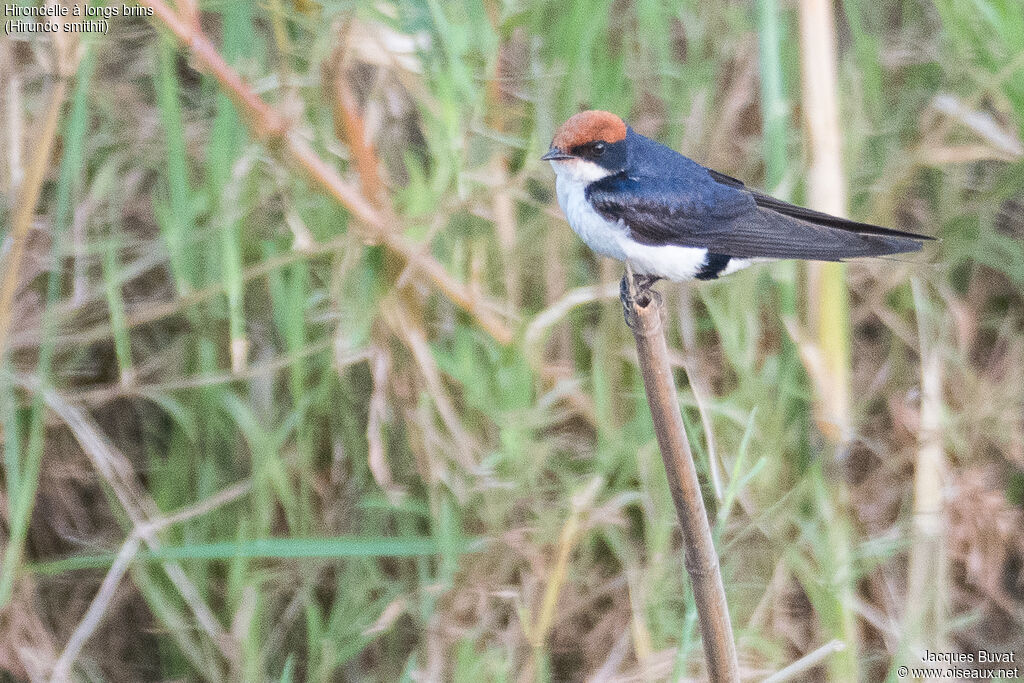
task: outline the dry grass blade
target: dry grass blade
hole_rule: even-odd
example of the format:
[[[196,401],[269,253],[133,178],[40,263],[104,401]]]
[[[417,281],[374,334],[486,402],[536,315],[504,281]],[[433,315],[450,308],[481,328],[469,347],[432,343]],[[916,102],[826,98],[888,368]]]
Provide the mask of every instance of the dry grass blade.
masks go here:
[[[69,639],[54,667],[50,677],[50,683],[62,683],[70,679],[70,674],[75,661],[85,643],[99,625],[111,602],[119,584],[130,565],[138,550],[141,540],[134,531],[124,543],[85,614]]]
[[[225,292],[225,284],[219,281],[208,286],[159,304],[139,306],[127,315],[126,328],[131,329],[179,314],[196,305],[209,300]],[[327,255],[348,251],[352,242],[350,235],[343,235],[318,244],[305,251],[292,251],[263,261],[244,270],[241,275],[243,283],[248,283],[289,265],[306,260],[314,256]],[[113,337],[113,329],[109,323],[102,323],[77,332],[56,337],[50,341],[58,348],[80,345],[87,345]],[[43,329],[32,329],[11,336],[10,345],[13,350],[38,346],[43,340]],[[162,260],[143,257],[137,271],[139,275],[158,266]]]
[[[155,532],[209,513],[246,495],[250,492],[252,485],[251,480],[244,480],[222,490],[198,503],[151,521],[147,528],[139,535],[146,536],[150,531]]]
[[[10,603],[0,613],[0,626],[3,630],[0,640],[0,671],[5,680],[21,680],[44,681],[58,658],[56,639],[51,630],[52,626],[44,622],[36,607],[39,593],[37,585],[30,577],[18,584]]]
[[[400,301],[392,298],[382,303],[382,312],[393,333],[410,351],[419,369],[427,390],[437,411],[457,446],[451,457],[468,471],[475,471],[478,466],[474,454],[478,449],[471,434],[465,428],[443,382],[441,373],[431,352],[426,331],[418,324],[414,322],[417,316],[409,314]]]
[[[137,383],[133,385],[113,384],[77,392],[67,392],[66,397],[73,402],[92,405],[105,403],[120,397],[154,397],[167,392],[216,386],[261,377],[272,376],[293,366],[304,359],[325,352],[335,346],[333,338],[309,344],[299,352],[282,356],[269,362],[248,366],[244,371],[215,373],[192,377],[182,377],[175,379],[147,384]],[[340,371],[351,365],[370,359],[370,352],[366,350],[345,351],[335,354],[335,368]]]
[[[571,511],[560,532],[555,562],[550,571],[535,621],[531,624],[523,624],[527,639],[536,650],[542,648],[555,620],[555,612],[560,594],[568,572],[569,560],[579,538],[581,528],[581,519],[593,504],[594,499],[605,482],[599,477],[595,477],[573,497]]]
[[[570,291],[535,316],[526,329],[524,336],[524,342],[527,349],[527,356],[539,363],[541,350],[540,346],[548,330],[562,320],[575,308],[586,303],[612,298],[618,294],[618,283],[611,282],[606,284],[580,287]]]
[[[663,319],[664,311],[660,296],[654,291],[647,300],[638,300],[634,293],[630,291],[629,300],[624,302],[627,323],[634,333],[639,363],[658,442],[681,529],[685,548],[685,564],[690,577],[698,612],[709,680],[739,682],[739,669],[736,648],[718,560],[691,450],[682,419],[665,340]],[[632,273],[627,269],[627,282],[632,280]]]
[[[986,142],[988,146],[981,146],[982,154],[981,158],[993,158],[1012,163],[1024,156],[1024,144],[1017,133],[1008,126],[1001,125],[990,113],[973,109],[957,97],[949,94],[939,94],[932,100],[932,106],[938,111],[958,121],[975,133]]]
[[[631,630],[628,628],[624,630],[608,653],[607,657],[600,668],[588,679],[590,683],[607,683],[616,680],[616,675],[626,657],[630,648]]]
[[[46,171],[55,144],[61,109],[67,94],[67,83],[62,78],[54,84],[37,140],[34,145],[35,151],[21,189],[12,221],[11,234],[12,245],[5,261],[3,275],[0,285],[0,360],[4,356],[11,320],[15,296],[19,283],[22,262],[36,204],[39,198]]]
[[[370,470],[375,481],[389,496],[393,500],[398,500],[405,492],[394,484],[392,473],[387,459],[386,440],[383,433],[388,412],[387,399],[387,386],[390,364],[389,354],[383,349],[376,348],[371,352],[370,369],[373,382],[373,388],[369,403],[366,429],[368,448],[367,460]]]
[[[845,649],[845,644],[838,640],[833,640],[820,647],[765,679],[762,683],[782,683],[796,679],[824,661],[831,655]]]

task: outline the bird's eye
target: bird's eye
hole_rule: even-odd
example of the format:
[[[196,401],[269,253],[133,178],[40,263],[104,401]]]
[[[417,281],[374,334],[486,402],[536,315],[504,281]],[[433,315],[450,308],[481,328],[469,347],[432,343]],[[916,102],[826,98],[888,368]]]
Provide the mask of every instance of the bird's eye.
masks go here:
[[[591,149],[593,156],[599,156],[603,155],[606,150],[606,144],[603,142],[597,142],[591,145]]]

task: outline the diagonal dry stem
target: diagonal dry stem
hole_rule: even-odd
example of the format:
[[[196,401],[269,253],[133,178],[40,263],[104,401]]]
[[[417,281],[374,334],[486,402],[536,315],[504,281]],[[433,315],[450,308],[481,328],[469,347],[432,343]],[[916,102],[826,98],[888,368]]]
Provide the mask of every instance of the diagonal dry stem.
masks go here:
[[[153,520],[145,527],[137,527],[125,541],[89,607],[72,634],[53,668],[50,678],[51,683],[59,683],[70,679],[71,670],[83,646],[103,620],[120,582],[138,551],[143,536],[170,526],[208,513],[246,494],[251,488],[251,482],[246,480],[225,489],[197,504],[167,516]]]
[[[846,646],[841,640],[833,640],[818,648],[765,679],[762,683],[782,683],[793,680],[803,680],[809,670],[819,665],[833,654],[844,650]]]
[[[85,614],[72,634],[59,658],[53,668],[50,678],[50,683],[62,683],[69,680],[74,663],[86,642],[101,622],[109,606],[124,575],[127,571],[138,550],[141,538],[134,531],[124,543]]]
[[[268,142],[304,171],[313,183],[347,209],[357,220],[358,229],[364,239],[381,244],[392,254],[428,280],[452,302],[475,319],[479,325],[501,344],[508,344],[512,338],[511,330],[489,307],[466,286],[452,277],[438,261],[422,251],[422,246],[408,240],[393,228],[400,223],[392,212],[377,209],[356,189],[344,182],[336,170],[319,156],[308,142],[277,112],[253,91],[240,75],[227,63],[200,27],[194,15],[188,21],[177,14],[161,0],[141,0],[139,4],[153,9],[156,18],[171,31],[180,42],[191,50],[197,64],[215,78],[239,110],[257,138]]]
[[[154,520],[159,519],[159,509],[155,502],[145,491],[137,480],[131,463],[122,452],[113,445],[87,412],[72,404],[56,391],[45,387],[35,378],[16,377],[15,381],[28,391],[41,392],[45,403],[67,426],[98,473],[110,487],[145,544],[153,551],[159,550],[161,545]],[[218,648],[225,659],[233,665],[239,663],[240,647],[229,632],[225,630],[179,562],[165,561],[161,565],[170,581],[192,612],[201,629]]]
[[[341,45],[332,56],[332,67],[325,70],[325,76],[329,82],[332,96],[334,124],[336,136],[347,143],[356,167],[362,194],[375,206],[379,206],[384,196],[384,187],[380,172],[380,162],[373,144],[367,133],[364,117],[360,112],[358,104],[346,77],[345,45]]]

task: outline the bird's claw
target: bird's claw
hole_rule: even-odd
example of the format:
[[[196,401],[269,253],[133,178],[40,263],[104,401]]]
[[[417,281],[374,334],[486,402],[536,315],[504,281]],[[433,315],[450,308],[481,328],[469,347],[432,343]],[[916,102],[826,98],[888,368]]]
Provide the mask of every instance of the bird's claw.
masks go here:
[[[633,310],[635,305],[645,308],[658,293],[651,291],[651,287],[660,277],[649,275],[633,274],[628,267],[620,283],[620,300],[622,304],[626,324],[632,328]]]

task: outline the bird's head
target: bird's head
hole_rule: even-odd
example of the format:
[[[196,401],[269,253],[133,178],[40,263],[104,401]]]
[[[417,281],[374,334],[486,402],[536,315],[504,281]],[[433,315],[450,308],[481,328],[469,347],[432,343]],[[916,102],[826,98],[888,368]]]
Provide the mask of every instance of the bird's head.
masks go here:
[[[595,110],[589,110],[574,115],[559,128],[554,137],[549,150],[541,159],[550,161],[555,172],[566,179],[588,184],[624,170],[626,166],[626,147],[627,127],[620,117],[610,112]]]

